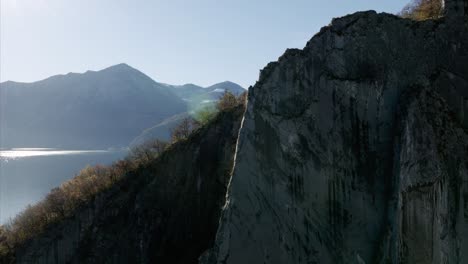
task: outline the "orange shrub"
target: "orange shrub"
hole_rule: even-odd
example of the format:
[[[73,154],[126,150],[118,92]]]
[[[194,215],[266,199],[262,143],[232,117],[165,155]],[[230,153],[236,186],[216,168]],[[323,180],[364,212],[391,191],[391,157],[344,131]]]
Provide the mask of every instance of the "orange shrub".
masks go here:
[[[414,19],[419,21],[429,19],[437,19],[443,15],[443,4],[442,0],[413,0],[412,2],[405,6],[403,10],[399,13],[402,17]]]

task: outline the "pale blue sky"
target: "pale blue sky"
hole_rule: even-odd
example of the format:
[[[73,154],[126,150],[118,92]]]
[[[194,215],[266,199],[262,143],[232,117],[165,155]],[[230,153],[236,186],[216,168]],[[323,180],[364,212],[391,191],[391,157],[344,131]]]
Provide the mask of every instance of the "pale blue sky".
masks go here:
[[[193,83],[206,86],[220,81],[231,80],[246,87],[255,83],[259,72],[268,62],[276,60],[287,48],[303,48],[307,41],[333,18],[357,11],[373,9],[381,12],[396,13],[410,0],[215,0],[24,0],[1,0],[0,49],[0,83],[7,80],[22,81],[36,81],[56,74],[101,69],[108,66],[124,62],[142,71],[157,81],[173,84]]]

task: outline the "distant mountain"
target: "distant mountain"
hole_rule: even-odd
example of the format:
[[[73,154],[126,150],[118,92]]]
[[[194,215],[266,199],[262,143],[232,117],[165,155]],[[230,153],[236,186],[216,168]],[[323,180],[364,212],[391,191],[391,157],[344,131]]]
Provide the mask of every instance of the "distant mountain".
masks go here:
[[[90,149],[126,146],[145,129],[154,125],[170,117],[187,111],[187,104],[166,85],[158,83],[139,71],[125,64],[119,64],[100,71],[89,71],[83,74],[71,73],[64,75],[54,76],[44,80],[32,83],[20,83],[8,81],[0,84],[0,147],[49,147],[72,148],[86,148]]]
[[[100,71],[88,71],[82,74],[76,73],[53,76],[41,81],[30,83],[9,82],[0,83],[0,148],[19,147],[43,147],[96,149],[100,148],[123,147],[140,143],[144,140],[152,138],[168,139],[170,131],[181,119],[202,106],[216,102],[226,90],[238,95],[246,90],[233,82],[223,82],[205,88],[194,84],[178,85],[171,85],[156,82],[141,72],[125,64],[119,64]]]
[[[218,83],[208,87],[204,87],[198,86],[194,84],[188,84],[177,86],[172,86],[176,94],[183,99],[188,100],[205,95],[212,99],[218,99],[222,96],[225,91],[228,91],[236,95],[239,95],[247,90],[235,83],[228,81],[224,82]]]
[[[189,105],[189,109],[195,109],[201,106],[215,102],[223,95],[226,90],[236,95],[240,95],[247,90],[235,83],[226,81],[204,88],[193,84],[187,84],[179,86],[171,86],[176,94],[181,98],[186,101]]]
[[[246,89],[235,83],[229,81],[225,81],[225,82],[218,83],[213,85],[206,88],[204,89],[209,91],[212,93],[220,93],[222,94],[225,90],[228,91],[229,91],[236,95],[240,95],[242,93],[246,91]]]

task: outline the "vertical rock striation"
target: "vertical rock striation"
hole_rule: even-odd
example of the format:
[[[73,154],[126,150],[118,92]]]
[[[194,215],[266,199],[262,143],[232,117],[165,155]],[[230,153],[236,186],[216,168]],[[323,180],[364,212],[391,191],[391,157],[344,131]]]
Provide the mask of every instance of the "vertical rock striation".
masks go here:
[[[393,220],[390,252],[394,255],[386,257],[399,263],[466,263],[468,259],[468,136],[455,119],[448,109],[444,100],[434,91],[416,89],[403,100],[397,137],[395,141],[395,167],[394,178],[396,209]]]
[[[311,39],[303,50],[289,50],[276,62],[271,63],[262,70],[259,80],[249,91],[249,102],[240,135],[235,165],[217,235],[215,247],[200,257],[202,263],[468,263],[468,200],[467,180],[468,140],[468,31],[466,17],[458,15],[434,21],[415,22],[392,15],[362,12],[336,19]]]

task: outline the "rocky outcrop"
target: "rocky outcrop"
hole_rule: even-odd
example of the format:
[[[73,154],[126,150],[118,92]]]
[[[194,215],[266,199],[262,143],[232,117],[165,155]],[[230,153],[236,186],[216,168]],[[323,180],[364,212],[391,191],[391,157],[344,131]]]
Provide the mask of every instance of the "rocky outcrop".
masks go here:
[[[201,253],[213,245],[221,208],[225,200],[226,188],[233,164],[236,142],[244,108],[239,107],[234,110],[220,113],[215,121],[197,131],[186,140],[173,145],[155,161],[139,168],[110,190],[100,195],[85,207],[78,210],[75,216],[51,228],[16,251],[16,263],[185,263],[197,263]]]
[[[336,19],[311,39],[303,50],[289,50],[276,62],[271,63],[262,71],[258,82],[249,91],[249,102],[240,134],[234,169],[220,223],[215,246],[201,257],[201,263],[462,263],[468,262],[468,204],[467,175],[468,159],[468,29],[466,17],[459,12],[441,19],[416,22],[391,15],[363,12]]]

